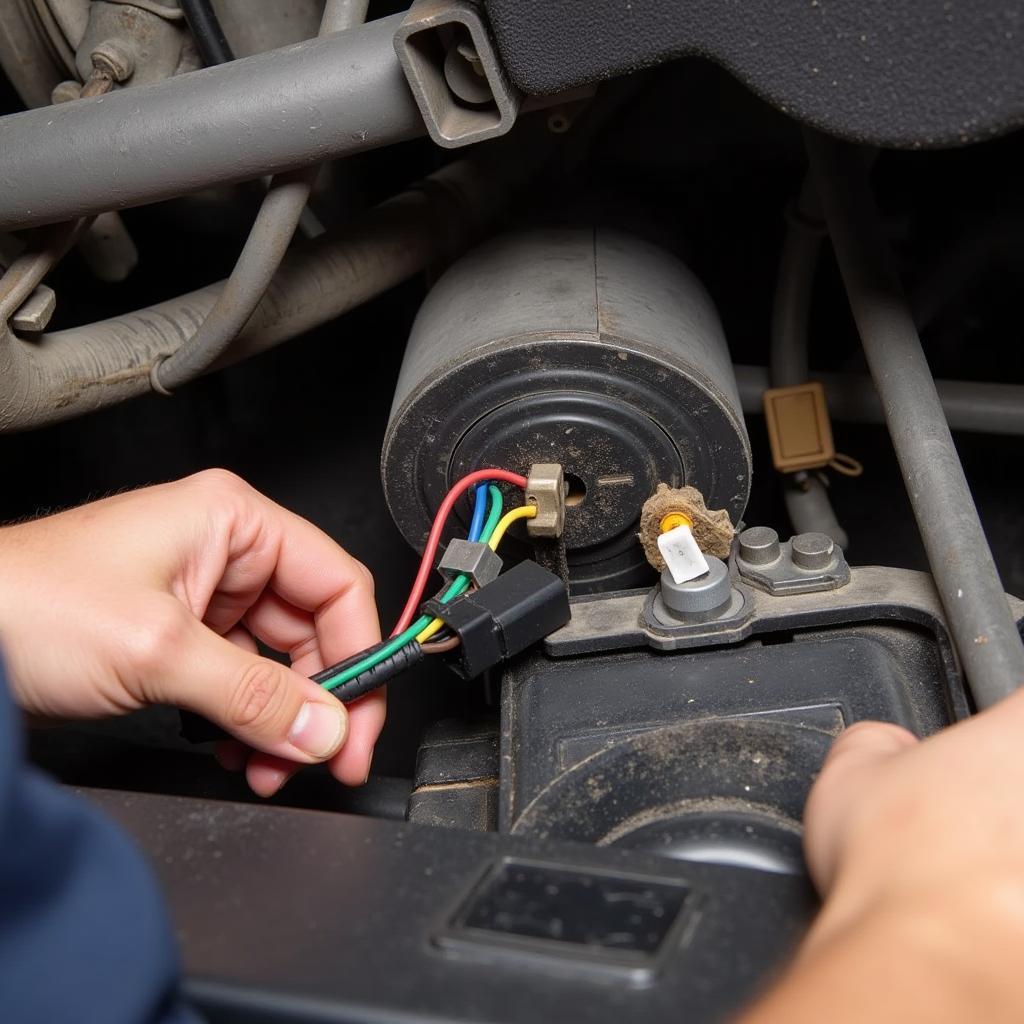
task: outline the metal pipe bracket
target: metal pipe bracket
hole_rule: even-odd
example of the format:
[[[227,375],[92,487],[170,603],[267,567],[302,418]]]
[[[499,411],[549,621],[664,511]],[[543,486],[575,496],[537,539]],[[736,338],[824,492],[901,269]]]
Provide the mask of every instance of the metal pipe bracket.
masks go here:
[[[457,148],[506,134],[513,126],[520,108],[521,94],[509,79],[500,61],[487,24],[477,6],[467,0],[416,0],[401,23],[394,37],[395,50],[432,140],[442,148]]]

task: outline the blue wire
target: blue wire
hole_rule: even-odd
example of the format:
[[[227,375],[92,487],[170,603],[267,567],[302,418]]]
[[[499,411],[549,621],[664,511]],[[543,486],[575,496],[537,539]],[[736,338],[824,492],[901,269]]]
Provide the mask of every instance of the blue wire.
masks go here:
[[[472,518],[468,538],[472,542],[478,541],[482,532],[487,504],[488,484],[484,482],[476,485]]]

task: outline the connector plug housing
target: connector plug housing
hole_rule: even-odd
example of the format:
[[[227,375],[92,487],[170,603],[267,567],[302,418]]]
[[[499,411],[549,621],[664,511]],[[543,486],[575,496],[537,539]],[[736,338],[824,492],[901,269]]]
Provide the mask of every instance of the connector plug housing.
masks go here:
[[[433,600],[422,605],[422,613],[441,618],[460,638],[459,660],[451,663],[453,670],[464,679],[474,678],[490,668],[518,654],[568,622],[571,614],[566,586],[560,578],[534,562],[527,560],[508,570],[491,583],[474,592],[463,595],[446,604]]]

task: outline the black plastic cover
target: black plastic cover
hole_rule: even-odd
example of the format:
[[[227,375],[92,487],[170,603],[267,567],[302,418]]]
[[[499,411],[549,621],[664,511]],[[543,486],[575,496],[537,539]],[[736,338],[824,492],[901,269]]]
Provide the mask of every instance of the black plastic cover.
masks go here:
[[[189,998],[210,1021],[255,1024],[271,1022],[451,1022],[509,1024],[562,1021],[711,1024],[731,1018],[785,962],[816,908],[812,890],[804,878],[651,856],[643,851],[595,847],[258,805],[94,791],[88,794],[128,829],[148,856],[165,892],[180,937]]]
[[[953,4],[945,0],[851,0],[797,3],[792,0],[633,0],[485,0],[499,50],[512,80],[526,93],[551,93],[631,72],[683,56],[700,56],[721,65],[780,110],[832,134],[872,144],[916,148],[960,145],[1004,133],[1024,123],[1024,1],[986,0]]]

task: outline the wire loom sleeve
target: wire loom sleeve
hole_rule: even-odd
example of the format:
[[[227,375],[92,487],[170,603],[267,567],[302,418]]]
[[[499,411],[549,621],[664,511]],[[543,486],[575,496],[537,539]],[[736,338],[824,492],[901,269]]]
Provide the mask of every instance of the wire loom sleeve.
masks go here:
[[[370,692],[383,686],[393,678],[422,661],[425,656],[423,648],[412,640],[389,657],[342,684],[328,691],[343,703],[349,703]],[[194,712],[180,711],[181,726],[180,733],[189,743],[201,743],[231,738],[229,733]],[[320,683],[338,675],[346,669],[383,647],[389,641],[384,640],[373,647],[353,655],[344,661],[330,666],[311,677],[314,682]]]
[[[384,660],[328,691],[345,704],[385,685],[393,678],[418,664],[425,656],[420,644],[413,641],[400,648]],[[384,640],[373,647],[359,652],[348,659],[328,667],[311,677],[314,682],[321,683],[338,676],[348,668],[383,648],[390,640]]]

